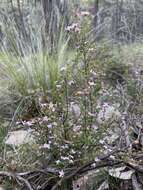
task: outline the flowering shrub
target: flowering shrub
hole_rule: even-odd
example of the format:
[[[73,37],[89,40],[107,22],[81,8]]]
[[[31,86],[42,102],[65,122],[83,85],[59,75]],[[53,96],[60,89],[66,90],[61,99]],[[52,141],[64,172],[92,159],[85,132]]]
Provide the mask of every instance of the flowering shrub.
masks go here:
[[[46,55],[41,49],[29,56],[12,58],[15,64],[11,64],[11,56],[2,57],[3,66],[6,71],[6,76],[12,79],[7,88],[16,91],[17,97],[21,100],[16,111],[14,112],[14,116],[10,125],[11,129],[20,131],[21,127],[26,135],[28,130],[33,131],[34,142],[29,144],[22,135],[22,142],[20,146],[15,143],[3,143],[8,142],[7,137],[0,142],[6,146],[5,149],[2,168],[15,172],[18,171],[32,170],[50,167],[56,168],[57,173],[57,177],[54,178],[54,184],[57,179],[63,180],[67,169],[72,169],[80,166],[91,160],[97,162],[101,159],[95,158],[98,153],[109,153],[114,149],[114,145],[121,134],[122,130],[120,125],[125,126],[125,119],[124,114],[126,110],[128,101],[120,95],[121,89],[117,86],[120,78],[123,78],[126,71],[123,67],[119,68],[114,63],[113,55],[110,53],[110,49],[95,43],[92,39],[91,24],[92,15],[86,11],[76,11],[73,17],[73,22],[64,29],[68,39],[59,47],[59,52]],[[115,81],[115,85],[108,84],[107,79]],[[118,128],[119,134],[114,135],[112,132]],[[95,169],[96,163],[94,163],[90,166]],[[114,160],[114,155],[110,158]]]

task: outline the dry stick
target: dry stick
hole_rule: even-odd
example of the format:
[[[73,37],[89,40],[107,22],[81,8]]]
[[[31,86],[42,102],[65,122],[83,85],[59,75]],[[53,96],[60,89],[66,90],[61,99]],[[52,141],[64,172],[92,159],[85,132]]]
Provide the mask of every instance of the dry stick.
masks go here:
[[[45,181],[46,182],[41,185],[41,189],[45,189],[50,182],[52,180],[57,178],[55,177],[50,177],[49,179]]]
[[[137,172],[143,174],[143,166],[128,162],[124,162],[124,164],[130,168],[135,170]],[[142,190],[142,187],[140,183],[138,182],[135,174],[133,174],[132,177],[132,185],[134,190]]]
[[[21,177],[26,176],[33,174],[38,173],[46,174],[49,173],[54,175],[58,175],[59,172],[60,171],[55,168],[49,168],[51,167],[39,170],[27,171],[28,172],[17,173],[18,176],[23,176]]]
[[[133,190],[142,190],[142,187],[140,183],[139,183],[135,174],[133,174],[132,177],[132,182]]]
[[[82,166],[77,169],[73,168],[73,172],[70,170],[72,173],[64,177],[60,180],[59,180],[55,186],[53,186],[52,190],[54,190],[63,183],[63,181],[70,179],[79,174],[82,174],[88,171],[97,169],[102,167],[113,166],[122,163],[122,161],[118,160],[116,161],[109,159],[110,156],[123,151],[126,149],[123,150],[115,150],[105,155],[100,156],[97,158],[101,161],[98,162],[92,161]],[[27,179],[25,179],[27,175],[28,176],[37,173],[45,174],[49,173],[54,175],[57,176],[58,176],[60,170],[59,170],[55,168],[46,168],[42,170],[39,170],[31,171],[20,173],[14,173],[10,172],[0,171],[0,176],[3,176],[10,177],[17,180],[18,181],[20,185],[20,182],[24,183],[28,190],[34,190],[31,185]],[[92,167],[92,164],[96,164],[96,166],[94,167]],[[66,174],[68,172],[69,174],[69,170],[65,170]],[[143,172],[143,167],[142,169],[142,174]]]
[[[21,184],[18,182],[23,182],[28,189],[29,190],[34,190],[28,180],[23,177],[25,177],[29,175],[31,175],[35,173],[47,174],[48,173],[52,174],[57,176],[59,172],[60,171],[54,168],[45,168],[47,169],[39,170],[31,171],[20,173],[16,173],[4,171],[0,171],[0,176],[4,176],[12,178],[17,180],[18,184]]]
[[[18,180],[24,183],[26,187],[30,190],[34,190],[31,185],[28,181],[29,180],[27,180],[24,178],[20,176],[16,176]]]
[[[124,164],[130,168],[131,168],[140,173],[143,173],[143,166],[142,165],[138,165],[133,163],[128,162],[124,162]]]
[[[80,167],[72,173],[66,176],[59,180],[55,186],[53,186],[52,190],[56,190],[64,181],[72,178],[78,174],[81,174],[91,170],[100,169],[98,168],[104,167],[117,165],[122,163],[122,161],[119,161],[121,160],[115,162],[115,160],[113,163],[113,160],[109,160],[105,162],[105,160],[107,160],[110,156],[115,154],[116,153],[125,151],[126,148],[123,149],[125,150],[115,150],[105,155],[101,156],[100,156],[97,158],[101,161],[98,162],[92,161]],[[96,164],[96,165],[93,169],[92,166],[91,168],[92,164]]]
[[[82,173],[82,169],[83,171],[83,173],[92,169],[93,170],[109,166],[113,166],[121,163],[123,162],[117,161],[119,162],[114,162],[106,161],[108,162],[102,161],[101,161],[98,163],[94,161],[90,162],[89,163],[84,165],[80,167],[72,173],[67,176],[64,177],[58,181],[56,185],[53,186],[52,190],[56,190],[64,181],[72,178],[77,175]],[[97,165],[93,168],[91,168],[91,165],[95,163]],[[87,170],[84,170],[85,169]]]
[[[17,174],[15,174],[11,172],[0,172],[0,176],[4,176],[14,178],[12,179],[17,179],[25,184],[25,185],[28,189],[29,190],[34,190],[31,185],[28,181],[27,179],[26,181],[26,179],[22,177]]]

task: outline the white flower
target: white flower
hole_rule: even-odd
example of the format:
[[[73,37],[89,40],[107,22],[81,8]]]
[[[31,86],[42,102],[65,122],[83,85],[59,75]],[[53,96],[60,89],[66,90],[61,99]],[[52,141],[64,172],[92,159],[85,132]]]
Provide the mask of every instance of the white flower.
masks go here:
[[[31,121],[24,121],[21,123],[25,126],[32,126],[33,124],[33,122]]]
[[[94,76],[97,76],[97,73],[95,71],[91,70],[90,69],[90,73]]]
[[[61,156],[61,159],[65,161],[65,160],[69,160],[69,157],[65,157]]]
[[[111,155],[110,158],[114,160],[115,158],[115,156]]]
[[[59,172],[59,177],[62,178],[63,178],[65,174],[63,170],[62,170],[60,171]]]
[[[66,67],[61,67],[60,71],[62,71],[60,72],[66,71]]]
[[[55,122],[51,123],[55,126],[59,125]]]
[[[75,152],[72,148],[71,150],[71,154],[75,154],[76,152],[76,150]]]
[[[51,101],[49,104],[49,110],[50,108],[52,112],[53,111],[54,113],[55,109],[54,105]]]
[[[67,26],[66,29],[66,31],[70,32],[72,30],[72,26]]]
[[[74,133],[75,132],[79,132],[81,128],[81,125],[75,125],[73,128]]]
[[[67,144],[65,144],[65,148],[69,148],[69,145]]]
[[[52,127],[52,124],[50,124],[46,126],[50,129],[52,129],[53,125]]]
[[[80,32],[80,28],[78,23],[73,23],[73,24],[66,27],[66,31],[69,32],[78,32],[76,33]]]
[[[40,104],[41,108],[44,108],[48,106],[48,104],[46,103],[42,103]]]
[[[61,146],[62,149],[66,149],[70,147],[66,144]]]
[[[46,142],[42,147],[42,148],[49,149],[50,149],[50,144],[46,144]]]
[[[68,82],[69,85],[73,85],[74,83],[74,81],[72,80]]]
[[[47,122],[49,121],[48,117],[46,116],[42,118],[42,121]]]
[[[52,141],[48,141],[49,144],[52,144]]]
[[[81,11],[81,16],[89,16],[90,14],[90,12],[86,11]]]
[[[63,86],[62,85],[58,85],[60,84],[56,85],[56,88],[59,89]]]
[[[103,147],[106,151],[108,149],[107,145],[104,145]]]
[[[19,121],[16,122],[17,126],[18,125],[22,123]]]
[[[101,160],[99,158],[95,158],[94,160],[95,162],[99,162]]]
[[[95,83],[92,81],[90,81],[88,82],[89,86],[95,86]]]
[[[104,144],[104,140],[99,140],[100,145],[101,144]]]
[[[89,52],[94,52],[96,50],[93,48],[89,48],[89,50],[88,48]]]
[[[57,160],[56,163],[58,165],[62,162],[59,160]]]
[[[98,126],[94,124],[90,127],[95,131],[98,129]]]

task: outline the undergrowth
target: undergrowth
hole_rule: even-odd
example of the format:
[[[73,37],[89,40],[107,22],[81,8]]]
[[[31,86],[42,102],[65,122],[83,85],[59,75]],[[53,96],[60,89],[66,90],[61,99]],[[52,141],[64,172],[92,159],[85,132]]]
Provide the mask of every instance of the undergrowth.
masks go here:
[[[136,98],[138,102],[142,95],[137,96],[137,82],[130,83],[129,69],[128,65],[125,66],[120,56],[120,52],[111,49],[111,47],[106,44],[91,42],[91,15],[85,12],[78,15],[74,15],[72,24],[64,28],[63,25],[60,29],[60,34],[58,34],[53,52],[51,52],[51,47],[45,43],[47,35],[43,29],[43,23],[39,26],[28,25],[30,30],[29,36],[25,42],[19,35],[19,31],[14,22],[11,18],[4,26],[4,30],[6,37],[6,43],[2,45],[0,53],[0,102],[6,107],[11,107],[12,103],[14,104],[12,112],[6,127],[0,126],[0,142],[2,153],[0,153],[0,158],[4,161],[1,167],[7,170],[14,171],[21,171],[39,169],[49,166],[54,166],[62,171],[65,169],[80,166],[88,161],[93,160],[100,153],[105,153],[110,146],[110,143],[103,143],[110,140],[107,137],[115,128],[120,126],[120,121],[121,117],[119,111],[124,114],[130,100]],[[9,131],[20,130],[18,129],[32,130],[35,140],[33,144],[26,144],[19,146],[15,146],[5,145],[5,141]],[[101,111],[111,105],[115,105],[114,116],[106,121]],[[9,105],[5,100],[7,96]],[[102,117],[98,119],[100,112]],[[59,174],[59,178],[64,177]]]

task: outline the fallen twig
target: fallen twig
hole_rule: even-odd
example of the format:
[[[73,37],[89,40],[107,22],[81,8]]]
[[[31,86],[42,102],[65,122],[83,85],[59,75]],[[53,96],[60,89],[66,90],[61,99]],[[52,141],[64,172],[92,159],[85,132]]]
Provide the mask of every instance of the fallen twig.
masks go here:
[[[26,181],[26,179],[22,177],[17,174],[15,174],[11,172],[2,172],[1,170],[0,175],[1,176],[14,178],[13,179],[19,180],[19,181],[24,183],[26,187],[30,190],[34,190],[31,185],[28,181],[27,179]]]
[[[133,190],[142,190],[142,187],[140,183],[139,183],[135,174],[133,174],[132,177],[132,184]]]

